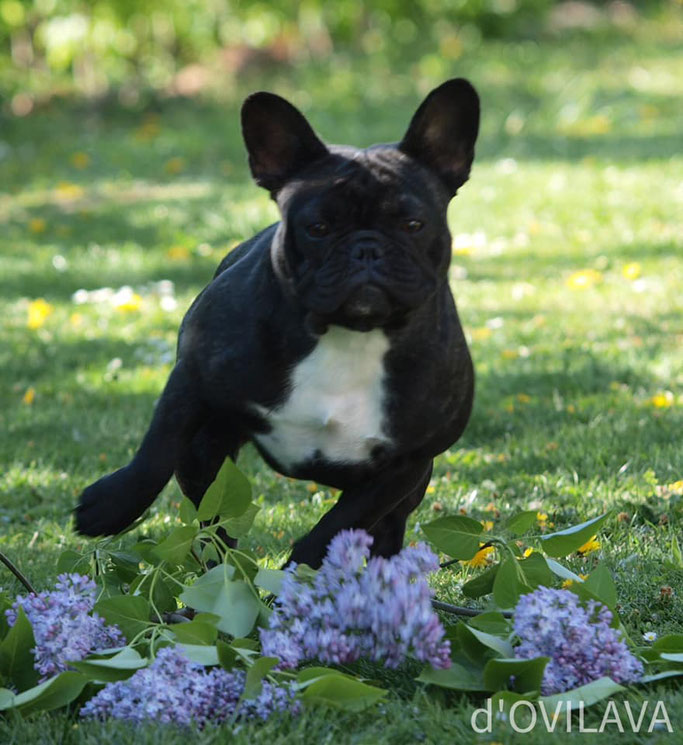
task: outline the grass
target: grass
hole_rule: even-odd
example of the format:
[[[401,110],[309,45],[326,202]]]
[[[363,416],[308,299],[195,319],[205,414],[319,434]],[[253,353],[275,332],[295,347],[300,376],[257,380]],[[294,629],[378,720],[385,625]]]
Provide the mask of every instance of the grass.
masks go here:
[[[64,548],[84,545],[68,526],[76,496],[88,482],[126,462],[136,447],[171,366],[178,321],[226,251],[275,218],[274,207],[247,178],[236,111],[242,94],[263,86],[293,97],[325,138],[362,145],[398,139],[421,95],[450,75],[468,75],[483,94],[483,132],[471,181],[451,205],[454,291],[479,375],[475,411],[463,440],[438,459],[429,493],[410,523],[408,539],[419,538],[419,523],[461,509],[479,519],[502,520],[518,508],[538,508],[558,528],[613,508],[600,552],[571,562],[577,572],[603,561],[615,575],[624,625],[635,640],[647,631],[683,632],[682,568],[672,565],[671,540],[681,533],[682,423],[682,304],[680,103],[683,59],[675,54],[676,24],[643,25],[630,36],[573,36],[541,42],[471,43],[457,62],[431,53],[397,65],[379,57],[356,59],[339,55],[324,63],[242,80],[236,92],[203,100],[161,101],[144,110],[57,100],[28,118],[4,120],[0,156],[0,431],[0,546],[41,589],[52,583],[56,558]],[[474,735],[469,722],[478,700],[417,688],[407,670],[389,677],[394,692],[384,706],[359,715],[310,710],[299,720],[243,727],[231,742],[393,743],[513,741],[509,726],[498,722],[490,735]],[[333,498],[326,489],[278,477],[247,449],[241,459],[262,507],[249,543],[267,559],[281,562],[292,540],[314,524]],[[10,743],[173,743],[186,737],[163,729],[84,724],[63,713],[0,721],[0,741]],[[683,728],[683,693],[675,683],[627,695],[630,701],[663,699],[675,730]],[[173,520],[179,488],[171,484],[141,531],[159,535]],[[117,309],[110,301],[74,303],[76,290],[132,286],[133,300]],[[458,586],[469,576],[467,570],[446,572],[435,581],[439,597],[462,604]],[[674,741],[666,732],[638,736],[608,728],[603,743]],[[160,296],[158,281],[171,279],[177,306]],[[223,742],[229,736],[223,731],[198,734],[197,742]],[[546,743],[549,735],[539,727],[526,736],[528,743]],[[5,573],[2,586],[13,595],[22,589]],[[586,724],[598,725],[605,708],[598,705]]]

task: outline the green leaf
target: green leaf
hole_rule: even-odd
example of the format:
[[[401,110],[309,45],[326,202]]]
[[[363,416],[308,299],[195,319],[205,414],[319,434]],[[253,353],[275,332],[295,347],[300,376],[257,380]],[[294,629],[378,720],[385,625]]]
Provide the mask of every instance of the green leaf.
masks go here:
[[[16,623],[10,629],[0,645],[0,674],[6,679],[10,681],[21,691],[34,687],[38,680],[38,674],[34,667],[35,660],[32,650],[36,644],[31,624],[22,608],[18,608]]]
[[[615,608],[617,601],[617,590],[611,573],[608,568],[601,563],[589,576],[583,583],[583,587],[591,591],[598,599],[611,608]]]
[[[179,519],[186,525],[192,525],[198,518],[198,512],[196,507],[192,501],[186,497],[183,497],[180,504],[179,511]]]
[[[175,624],[170,628],[177,642],[184,644],[207,645],[214,645],[216,642],[218,630],[215,624],[210,623],[195,619],[186,623],[181,623]]]
[[[235,666],[238,657],[237,653],[233,647],[222,640],[218,639],[216,642],[217,653],[220,666],[227,670],[232,670]]]
[[[484,682],[480,671],[476,671],[458,663],[453,662],[450,668],[446,669],[435,669],[431,667],[426,667],[417,679],[420,682],[454,690],[481,692],[489,690]]]
[[[265,590],[275,595],[278,595],[281,589],[282,582],[285,575],[284,570],[264,568],[259,568],[258,572],[254,580],[254,584],[260,588]]]
[[[526,510],[517,513],[507,520],[505,524],[506,529],[515,535],[521,535],[529,531],[537,522],[537,510]]]
[[[499,568],[499,564],[495,564],[464,584],[462,588],[463,594],[467,597],[475,599],[492,592],[495,578]]]
[[[494,658],[488,661],[484,667],[483,676],[485,684],[492,690],[508,689],[510,685],[510,678],[514,675],[513,689],[520,693],[540,690],[545,668],[550,660],[550,657],[539,657],[531,659],[519,659],[515,658],[507,659]]]
[[[539,695],[537,691],[533,691],[522,693],[506,690],[502,690],[494,693],[491,698],[492,702],[492,711],[501,712],[508,714],[512,706],[519,701],[532,701],[537,699]]]
[[[590,706],[604,699],[626,690],[624,687],[616,683],[608,677],[602,677],[597,680],[569,691],[549,696],[540,697],[540,700],[546,705],[546,709],[554,708],[560,701],[566,709],[570,702],[572,709],[576,709],[582,702],[584,707]]]
[[[660,655],[660,658],[667,661],[683,663],[683,653],[662,652]]]
[[[299,688],[302,690],[309,684],[314,681],[329,675],[338,675],[353,680],[357,679],[351,675],[336,669],[322,666],[312,666],[300,670],[297,674],[297,683],[299,684]]]
[[[244,690],[240,697],[241,700],[254,698],[260,694],[262,680],[279,661],[278,657],[260,657],[254,661],[247,671]]]
[[[652,648],[661,652],[683,652],[683,634],[670,634],[659,638],[653,643]]]
[[[507,638],[511,631],[511,623],[502,613],[494,611],[489,611],[478,615],[470,619],[466,625],[488,633]]]
[[[94,610],[105,619],[108,624],[113,624],[119,627],[128,641],[149,626],[151,613],[151,608],[148,601],[142,596],[123,595],[116,597],[108,598],[100,601],[94,606]]]
[[[0,711],[4,711],[12,706],[16,694],[11,690],[7,688],[0,688]]]
[[[131,676],[135,671],[147,665],[147,660],[141,657],[136,650],[129,647],[125,647],[111,656],[97,655],[92,655],[83,660],[70,662],[71,666],[91,680],[105,682],[124,680]]]
[[[502,562],[494,580],[493,592],[493,596],[496,603],[500,608],[505,609],[513,608],[517,603],[521,595],[531,591],[533,589],[526,584],[524,575],[519,566],[519,561],[511,557],[509,557]]]
[[[261,604],[251,588],[241,580],[231,581],[235,569],[225,563],[210,570],[180,594],[180,600],[196,610],[217,614],[219,618],[217,625],[218,629],[235,637],[242,637],[250,633],[258,616]]]
[[[10,705],[3,705],[8,702],[5,696],[0,703],[0,708],[10,708],[17,709],[24,715],[40,711],[48,711],[65,706],[77,698],[88,681],[87,677],[78,672],[67,671],[60,674],[15,696],[12,700]]]
[[[547,565],[554,574],[564,580],[569,579],[577,583],[582,583],[583,581],[579,576],[561,564],[552,559],[546,558]]]
[[[572,527],[554,533],[541,536],[542,543],[542,547],[545,553],[552,557],[564,557],[574,552],[588,541],[595,535],[610,515],[609,512],[596,518]]]
[[[471,560],[479,549],[480,542],[479,537],[483,530],[483,526],[477,520],[461,515],[443,517],[421,526],[423,531],[431,543],[440,551],[458,560]]]
[[[683,668],[675,670],[669,670],[658,673],[645,676],[638,680],[638,684],[646,684],[651,683],[670,678],[675,677],[683,676]]]
[[[213,645],[195,644],[186,644],[182,643],[177,646],[185,655],[189,659],[194,662],[204,666],[217,666],[219,662],[217,647]]]
[[[507,640],[465,624],[464,629],[471,635],[477,639],[480,643],[493,650],[504,657],[514,657],[514,652],[513,647]]]
[[[524,583],[534,589],[541,585],[548,586],[552,583],[553,575],[544,556],[538,552],[533,552],[526,558],[519,560],[518,566],[522,573]]]
[[[192,548],[192,544],[198,532],[198,527],[194,525],[184,525],[176,528],[155,548],[155,553],[164,560],[176,564],[181,564]]]
[[[58,573],[67,573],[74,572],[79,564],[88,560],[79,553],[70,549],[66,549],[58,556],[56,567]]]
[[[216,517],[225,518],[234,518],[244,514],[251,502],[251,486],[248,480],[230,458],[226,458],[215,479],[209,487],[203,497],[197,511],[197,516],[200,521],[210,520]]]
[[[129,552],[111,552],[109,556],[114,567],[115,574],[121,581],[130,584],[140,573],[140,565],[141,557],[135,553]]]
[[[241,538],[247,535],[253,524],[256,515],[261,508],[251,501],[241,515],[226,520],[224,524],[225,529],[231,537],[237,538]]]
[[[320,678],[306,687],[302,694],[303,700],[310,704],[320,704],[339,709],[356,712],[361,711],[373,705],[386,696],[386,690],[337,674],[331,674]]]

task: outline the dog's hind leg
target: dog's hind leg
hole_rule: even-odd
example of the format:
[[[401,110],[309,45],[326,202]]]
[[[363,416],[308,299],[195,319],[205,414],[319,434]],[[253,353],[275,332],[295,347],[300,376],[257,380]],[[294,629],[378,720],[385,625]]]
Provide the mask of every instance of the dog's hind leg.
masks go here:
[[[150,426],[134,458],[128,465],[88,486],[81,495],[75,514],[76,529],[81,534],[93,536],[118,533],[125,529],[148,508],[169,480],[190,440],[201,425],[206,412],[197,396],[197,381],[181,359],[176,365],[157,404]]]

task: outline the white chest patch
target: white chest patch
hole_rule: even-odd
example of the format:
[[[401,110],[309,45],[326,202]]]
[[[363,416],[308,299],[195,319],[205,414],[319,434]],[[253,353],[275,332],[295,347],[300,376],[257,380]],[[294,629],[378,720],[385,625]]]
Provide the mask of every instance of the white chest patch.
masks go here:
[[[258,406],[258,413],[266,419],[272,428],[270,432],[254,436],[259,445],[284,468],[288,469],[309,459],[317,453],[326,460],[342,463],[352,463],[366,460],[375,446],[389,440],[383,430],[384,358],[390,344],[382,331],[359,332],[332,326],[320,339],[313,351],[292,370],[290,394],[283,404],[270,411]]]

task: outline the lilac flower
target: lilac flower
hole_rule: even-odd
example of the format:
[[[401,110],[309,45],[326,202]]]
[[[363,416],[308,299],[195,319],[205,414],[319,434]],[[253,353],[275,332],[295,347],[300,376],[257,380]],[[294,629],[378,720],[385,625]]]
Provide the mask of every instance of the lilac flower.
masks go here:
[[[546,695],[563,692],[585,684],[607,675],[617,683],[635,682],[642,676],[643,667],[640,661],[631,654],[621,637],[621,632],[611,627],[612,615],[607,607],[593,600],[582,606],[577,595],[567,590],[555,590],[540,586],[538,589],[521,597],[514,612],[514,630],[522,642],[515,650],[516,657],[526,659],[541,656],[550,657],[542,683],[542,693]]]
[[[10,609],[5,612],[10,626],[15,625],[19,608],[24,611],[32,626],[36,645],[32,651],[35,658],[35,667],[41,675],[41,681],[68,669],[68,662],[82,659],[95,650],[113,648],[125,644],[125,639],[117,627],[106,625],[104,619],[93,611],[98,588],[90,578],[77,574],[61,574],[58,578],[54,591],[19,596]]]
[[[383,663],[387,667],[396,667],[409,655],[440,668],[450,667],[450,643],[443,639],[445,631],[431,605],[432,593],[423,575],[438,569],[438,558],[423,544],[403,550],[392,558],[370,557],[371,536],[360,530],[341,531],[333,540],[320,569],[311,581],[299,577],[294,566],[289,567],[267,629],[260,631],[263,654],[278,657],[282,668],[292,668],[307,660],[316,659],[328,663],[342,664],[355,661],[362,657]]]
[[[170,647],[159,650],[153,663],[149,667],[139,670],[127,680],[107,684],[79,710],[82,717],[103,720],[110,718],[134,722],[153,721],[184,726],[195,725],[203,729],[208,723],[219,724],[230,719],[236,712],[239,719],[266,719],[278,712],[300,713],[300,705],[296,698],[293,685],[279,686],[263,680],[261,693],[255,698],[239,702],[245,683],[245,673],[240,670],[229,672],[219,668],[208,669],[187,659],[179,649]]]

